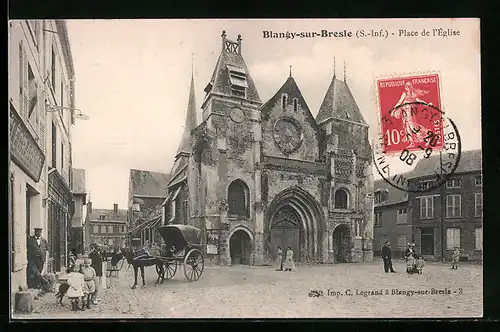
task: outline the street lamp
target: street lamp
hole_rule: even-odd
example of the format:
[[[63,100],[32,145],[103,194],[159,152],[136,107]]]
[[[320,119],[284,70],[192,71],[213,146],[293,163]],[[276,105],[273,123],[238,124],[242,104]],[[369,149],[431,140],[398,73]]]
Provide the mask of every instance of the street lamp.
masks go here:
[[[55,112],[59,112],[62,110],[70,110],[72,113],[72,119],[89,120],[89,116],[83,113],[80,109],[67,107],[54,105],[49,105],[51,104],[46,103],[46,106],[45,111],[48,113]]]

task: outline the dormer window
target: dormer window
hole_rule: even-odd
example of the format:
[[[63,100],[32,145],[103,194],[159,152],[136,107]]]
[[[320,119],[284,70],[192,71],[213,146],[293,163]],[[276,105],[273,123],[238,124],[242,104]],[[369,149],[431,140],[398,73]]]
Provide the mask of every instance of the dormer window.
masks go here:
[[[297,112],[298,108],[298,102],[297,98],[294,98],[293,101],[293,106],[294,112]]]
[[[389,194],[387,189],[379,189],[375,191],[375,202],[376,204],[381,203],[388,200],[388,194]]]
[[[231,86],[231,91],[232,95],[245,98],[246,96],[246,88],[248,88],[247,78],[247,74],[243,68],[227,65]]]
[[[99,220],[105,220],[106,218],[105,217],[107,216],[103,215],[100,215],[99,218]]]

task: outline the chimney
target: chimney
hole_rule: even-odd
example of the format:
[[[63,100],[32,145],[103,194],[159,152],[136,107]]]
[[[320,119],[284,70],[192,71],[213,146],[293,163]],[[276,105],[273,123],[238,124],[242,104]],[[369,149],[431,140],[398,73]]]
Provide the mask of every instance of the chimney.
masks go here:
[[[114,203],[116,204],[112,204],[114,205],[114,214],[117,215],[118,213],[118,204]]]

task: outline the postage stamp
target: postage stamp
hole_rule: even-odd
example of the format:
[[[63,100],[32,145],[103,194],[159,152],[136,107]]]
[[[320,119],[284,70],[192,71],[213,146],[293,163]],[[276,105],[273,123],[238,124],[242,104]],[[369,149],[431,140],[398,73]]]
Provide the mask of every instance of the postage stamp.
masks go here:
[[[399,77],[377,81],[379,111],[384,142],[384,153],[398,153],[405,149],[409,152],[428,149],[439,150],[443,147],[443,124],[440,110],[441,108],[439,78],[438,74],[408,77]]]
[[[452,176],[459,164],[461,149],[460,135],[454,122],[445,115],[441,108],[439,76],[437,73],[424,75],[404,76],[382,79],[376,81],[380,121],[379,141],[374,148],[375,166],[380,176],[392,186],[408,192],[424,192],[431,191],[444,183]],[[416,185],[410,185],[409,176],[420,160],[428,160],[434,156],[439,156],[439,162],[432,165],[434,169],[433,178],[428,180],[429,185],[423,187]],[[397,166],[398,172],[391,171],[391,166]]]

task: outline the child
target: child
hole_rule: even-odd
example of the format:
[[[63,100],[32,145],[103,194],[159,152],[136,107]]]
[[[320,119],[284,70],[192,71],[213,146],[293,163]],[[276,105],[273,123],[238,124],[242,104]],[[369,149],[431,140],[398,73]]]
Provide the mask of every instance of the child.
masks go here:
[[[458,247],[455,247],[452,258],[452,269],[458,269],[459,260],[460,256],[460,251]]]
[[[67,292],[67,296],[68,296],[71,302],[72,306],[72,311],[78,311],[78,304],[80,297],[82,300],[84,295],[83,291],[84,283],[84,279],[83,274],[79,273],[80,265],[74,264],[72,270],[67,277],[67,282],[70,287]],[[81,310],[86,310],[82,302],[82,306]]]
[[[408,274],[412,274],[414,273],[415,263],[415,259],[413,254],[409,254],[406,258],[406,271]]]
[[[83,290],[84,296],[82,299],[82,304],[84,307],[86,302],[86,308],[90,309],[90,303],[94,296],[95,290],[96,290],[95,285],[95,280],[96,274],[95,270],[91,266],[91,259],[87,257],[84,260],[84,265],[81,270],[84,277],[84,285]],[[86,295],[86,301],[84,300]]]
[[[425,265],[424,258],[420,255],[419,255],[416,261],[416,265],[418,272],[418,274],[422,274],[424,265]]]

